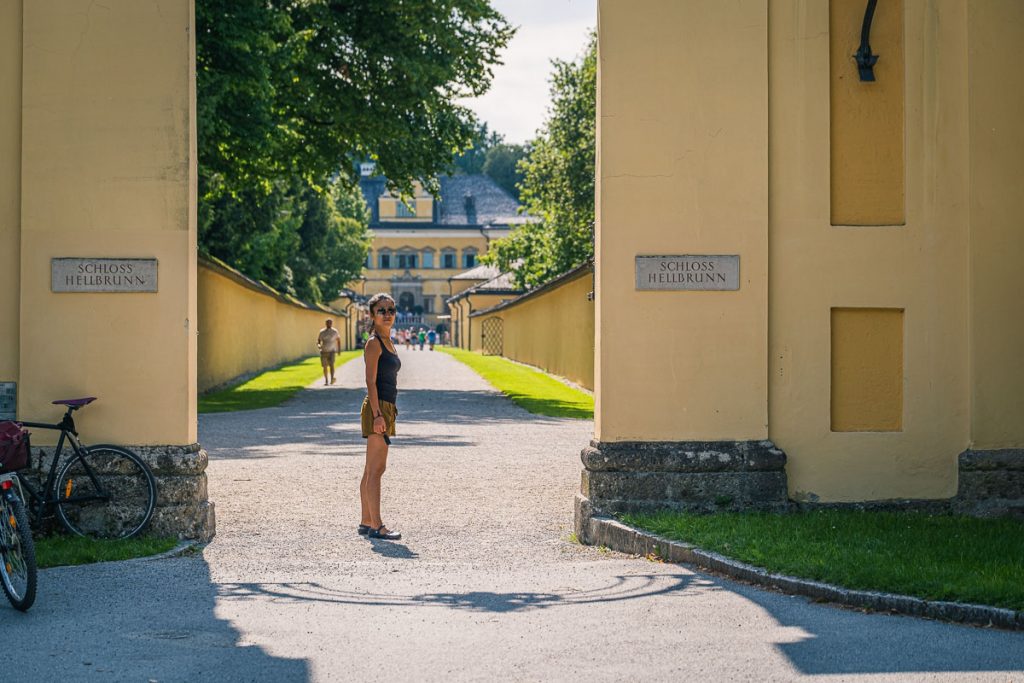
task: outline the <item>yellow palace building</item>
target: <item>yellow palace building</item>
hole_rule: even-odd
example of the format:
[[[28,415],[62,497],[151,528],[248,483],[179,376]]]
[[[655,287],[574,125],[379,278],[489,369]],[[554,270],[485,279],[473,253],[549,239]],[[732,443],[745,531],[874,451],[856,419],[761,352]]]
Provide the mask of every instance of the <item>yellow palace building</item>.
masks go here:
[[[450,279],[476,267],[480,256],[487,252],[492,241],[508,236],[514,226],[530,219],[520,214],[518,202],[486,175],[444,176],[440,178],[440,191],[436,199],[417,182],[414,196],[403,202],[387,189],[385,177],[374,175],[372,164],[363,164],[360,186],[371,213],[370,226],[373,241],[362,280],[351,286],[357,293],[366,296],[379,292],[389,292],[395,299],[401,315],[398,324],[434,327],[447,322],[446,300],[454,294]]]

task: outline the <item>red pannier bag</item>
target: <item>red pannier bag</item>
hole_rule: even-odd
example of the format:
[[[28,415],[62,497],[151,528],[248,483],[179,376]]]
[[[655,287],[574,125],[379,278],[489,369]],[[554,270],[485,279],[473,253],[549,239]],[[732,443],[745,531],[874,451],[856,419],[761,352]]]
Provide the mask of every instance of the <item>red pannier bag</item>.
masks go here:
[[[29,432],[16,422],[10,421],[0,421],[0,474],[25,468],[29,465],[30,449]]]

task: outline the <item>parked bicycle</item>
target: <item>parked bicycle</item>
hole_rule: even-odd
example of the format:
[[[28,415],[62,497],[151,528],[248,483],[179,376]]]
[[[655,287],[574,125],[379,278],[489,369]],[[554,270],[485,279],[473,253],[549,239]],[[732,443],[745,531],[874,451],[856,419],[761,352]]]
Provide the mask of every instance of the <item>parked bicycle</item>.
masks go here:
[[[94,397],[52,401],[53,405],[63,405],[67,409],[61,422],[55,424],[23,421],[19,423],[26,427],[59,431],[60,435],[45,481],[39,487],[21,472],[16,475],[29,497],[29,510],[36,520],[43,519],[48,510],[54,510],[62,525],[72,534],[89,537],[122,539],[135,537],[145,530],[152,518],[157,498],[157,486],[150,468],[138,455],[123,447],[111,445],[86,446],[80,442],[72,414],[97,399]],[[70,444],[72,455],[62,463],[64,443]]]
[[[37,572],[34,544],[25,507],[23,493],[15,471],[28,465],[29,448],[29,433],[12,422],[0,422],[0,585],[12,605],[20,611],[27,611],[35,601]]]

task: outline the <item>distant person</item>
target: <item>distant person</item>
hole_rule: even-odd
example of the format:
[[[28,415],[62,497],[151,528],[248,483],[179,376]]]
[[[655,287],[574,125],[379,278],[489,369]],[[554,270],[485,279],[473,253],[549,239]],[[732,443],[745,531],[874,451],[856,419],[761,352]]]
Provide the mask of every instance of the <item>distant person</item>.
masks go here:
[[[426,334],[423,328],[421,327],[418,332],[417,339],[418,337],[419,350],[424,350],[424,347],[426,339]]]
[[[408,328],[403,331],[403,337],[406,349],[411,351],[411,332]]]
[[[381,479],[385,470],[391,435],[396,436],[397,398],[397,375],[401,367],[401,362],[390,339],[396,311],[395,301],[388,294],[380,293],[370,299],[369,308],[373,321],[373,334],[364,351],[365,373],[367,393],[361,408],[362,436],[367,439],[366,462],[360,486],[361,518],[358,533],[373,538],[385,540],[400,540],[401,534],[386,527],[381,519],[380,507],[381,497]]]
[[[450,334],[447,329],[443,331],[442,338],[442,344],[446,346],[450,345]]]
[[[437,338],[437,334],[435,330],[431,329],[427,334],[427,339],[429,347],[429,350],[433,351],[436,343]]]
[[[317,337],[317,345],[320,352],[322,366],[324,377],[324,385],[335,384],[335,363],[336,355],[340,350],[341,341],[339,332],[334,328],[332,319],[325,320],[325,326],[319,333]]]

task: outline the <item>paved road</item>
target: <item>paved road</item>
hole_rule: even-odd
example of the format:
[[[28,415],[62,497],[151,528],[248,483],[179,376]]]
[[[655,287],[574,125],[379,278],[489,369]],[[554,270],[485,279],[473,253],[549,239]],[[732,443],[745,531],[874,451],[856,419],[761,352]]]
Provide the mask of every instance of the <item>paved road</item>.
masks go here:
[[[572,496],[579,484],[579,450],[592,434],[591,422],[533,417],[503,399],[467,369],[441,353],[402,351],[400,422],[384,483],[384,520],[405,533],[404,542],[367,541],[355,534],[364,443],[357,430],[362,368],[358,360],[342,367],[338,387],[312,387],[279,409],[202,416],[199,436],[211,454],[210,495],[217,505],[218,537],[195,557],[49,570],[43,574],[39,602],[27,616],[0,605],[4,681],[128,681],[617,680],[937,680],[1024,681],[1024,635],[844,610],[738,584],[686,569],[580,546],[570,541]]]

